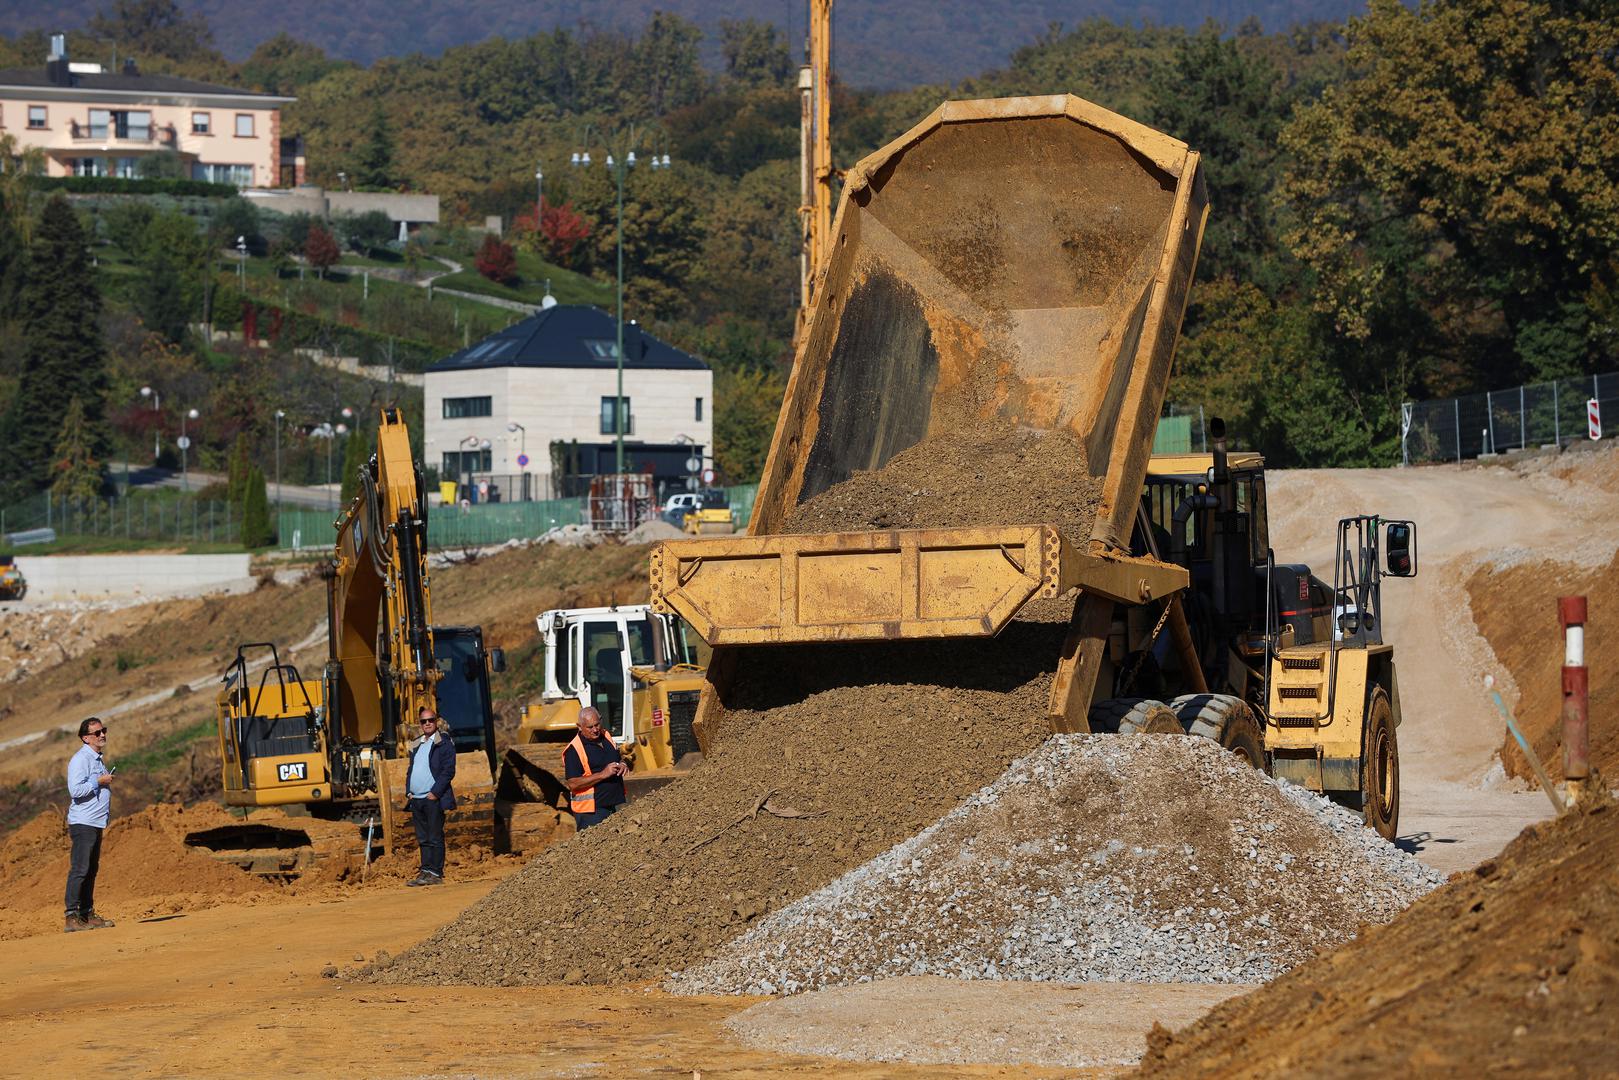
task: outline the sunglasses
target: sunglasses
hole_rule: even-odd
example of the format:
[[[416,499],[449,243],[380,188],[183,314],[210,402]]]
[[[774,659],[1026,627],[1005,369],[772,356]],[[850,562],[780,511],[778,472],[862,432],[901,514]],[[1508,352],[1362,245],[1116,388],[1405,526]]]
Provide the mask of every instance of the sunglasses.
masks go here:
[[[92,730],[86,733],[87,737],[104,737],[108,734],[107,729]]]
[[[427,718],[423,718],[418,722],[423,725],[436,725],[437,721],[437,717],[429,717]]]

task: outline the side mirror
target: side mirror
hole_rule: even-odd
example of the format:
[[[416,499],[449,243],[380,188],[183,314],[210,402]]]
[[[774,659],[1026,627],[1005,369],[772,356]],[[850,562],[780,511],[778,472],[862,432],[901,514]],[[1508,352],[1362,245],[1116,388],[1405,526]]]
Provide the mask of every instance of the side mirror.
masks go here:
[[[506,665],[504,649],[497,647],[489,649],[489,660],[491,673],[500,673],[506,671]]]
[[[1406,577],[1416,576],[1417,568],[1415,545],[1415,522],[1405,521],[1387,523],[1386,544],[1386,571],[1389,576]]]

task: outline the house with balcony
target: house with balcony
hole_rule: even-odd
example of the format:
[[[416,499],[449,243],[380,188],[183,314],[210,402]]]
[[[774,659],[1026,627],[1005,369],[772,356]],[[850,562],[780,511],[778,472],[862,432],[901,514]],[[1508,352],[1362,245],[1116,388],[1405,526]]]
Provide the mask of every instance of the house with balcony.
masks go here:
[[[127,60],[118,72],[107,72],[100,64],[69,62],[64,35],[54,35],[46,62],[37,68],[0,70],[0,130],[13,137],[19,149],[34,147],[43,151],[48,175],[137,177],[145,174],[143,163],[163,155],[175,155],[189,178],[249,187],[270,188],[302,184],[304,163],[300,140],[281,136],[281,109],[295,99],[168,76],[142,74],[133,60]]]
[[[618,395],[617,326],[614,317],[592,306],[554,304],[430,366],[425,373],[424,461],[470,496],[506,500],[572,497],[586,493],[592,476],[617,472],[617,446],[622,435],[625,472],[651,473],[658,496],[685,488],[691,461],[706,462],[712,441],[713,374],[707,364],[626,322],[624,331],[623,395]]]

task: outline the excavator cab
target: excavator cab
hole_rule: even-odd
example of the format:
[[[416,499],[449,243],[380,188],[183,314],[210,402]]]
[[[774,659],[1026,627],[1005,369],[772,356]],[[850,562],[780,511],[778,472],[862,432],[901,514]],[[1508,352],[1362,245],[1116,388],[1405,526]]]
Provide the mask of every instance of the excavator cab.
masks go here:
[[[498,648],[485,650],[481,628],[473,626],[438,626],[433,629],[434,661],[441,675],[436,685],[437,711],[449,724],[457,753],[484,752],[492,774],[496,771],[494,723],[488,675],[505,670],[504,651]]]

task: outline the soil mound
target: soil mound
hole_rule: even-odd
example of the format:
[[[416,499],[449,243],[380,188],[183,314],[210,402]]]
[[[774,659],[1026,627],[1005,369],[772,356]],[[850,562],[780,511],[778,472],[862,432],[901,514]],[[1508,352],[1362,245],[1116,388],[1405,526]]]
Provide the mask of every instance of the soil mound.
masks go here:
[[[1100,495],[1101,480],[1089,474],[1083,444],[1069,431],[1014,430],[977,434],[962,428],[945,436],[932,436],[895,456],[879,470],[862,472],[791,509],[777,531],[792,534],[845,531],[1051,523],[1060,526],[1073,544],[1088,540]]]
[[[1521,695],[1515,714],[1541,760],[1553,775],[1561,775],[1561,667],[1564,655],[1556,602],[1558,596],[1581,595],[1588,597],[1591,619],[1586,628],[1586,655],[1590,677],[1589,746],[1591,764],[1609,775],[1619,775],[1619,665],[1601,662],[1619,648],[1619,627],[1613,613],[1619,612],[1619,557],[1615,557],[1606,567],[1589,567],[1556,562],[1539,562],[1500,568],[1490,565],[1475,571],[1467,586],[1474,618],[1498,658],[1511,672]],[[1515,740],[1504,734],[1500,755],[1509,774],[1533,781],[1534,774]]]
[[[665,988],[682,993],[793,993],[896,976],[931,975],[976,979],[1082,982],[1258,983],[1353,935],[1360,923],[1385,921],[1440,883],[1440,876],[1362,827],[1357,817],[1297,787],[1282,787],[1206,739],[1181,736],[1057,735],[937,823],[838,880],[752,926],[710,960],[669,980]]]
[[[1499,857],[1453,879],[1386,926],[1369,929],[1352,942],[1249,995],[1220,1006],[1201,1022],[1180,1033],[1155,1030],[1142,1071],[1154,1076],[1277,1075],[1386,1076],[1392,1074],[1586,1076],[1610,1071],[1619,1030],[1619,809],[1611,800],[1525,830]]]
[[[186,833],[231,824],[235,820],[215,805],[188,808],[166,803],[153,805],[134,815],[113,819],[104,837],[96,889],[97,909],[114,918],[137,918],[200,909],[245,897],[274,893],[276,888],[184,844]],[[44,812],[14,832],[0,849],[0,938],[12,938],[60,929],[63,893],[69,866],[69,844],[63,817],[55,810]]]
[[[901,643],[857,650],[832,646],[750,650],[742,655],[715,753],[689,776],[630,806],[603,824],[551,847],[452,923],[378,973],[380,980],[489,985],[653,979],[697,961],[758,918],[822,886],[931,823],[1038,743],[1044,734],[1044,712],[1066,618],[1059,622],[1017,622],[994,641]]]

